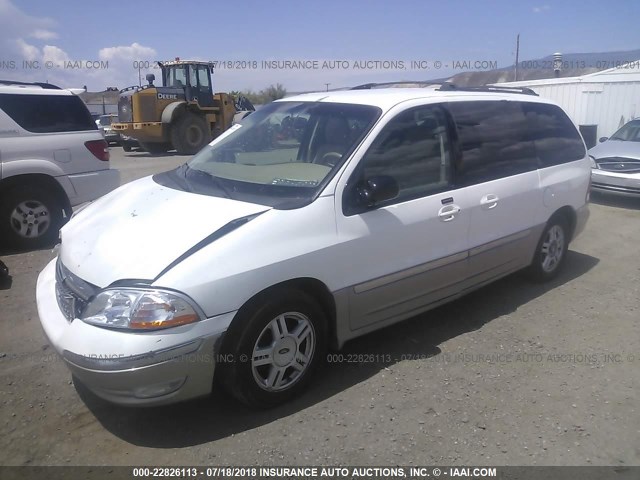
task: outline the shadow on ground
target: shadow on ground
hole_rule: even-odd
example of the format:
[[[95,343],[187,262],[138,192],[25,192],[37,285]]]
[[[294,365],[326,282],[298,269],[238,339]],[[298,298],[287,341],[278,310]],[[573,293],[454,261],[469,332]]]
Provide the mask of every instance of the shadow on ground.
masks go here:
[[[5,290],[10,288],[12,284],[12,278],[10,274],[9,275],[9,270],[7,266],[0,260],[0,290]]]
[[[78,393],[101,424],[113,434],[132,444],[158,448],[178,448],[206,443],[264,425],[319,403],[375,375],[382,369],[393,365],[404,355],[437,356],[441,351],[439,345],[449,339],[478,329],[500,316],[511,313],[530,301],[561,285],[580,277],[596,266],[600,260],[588,255],[570,251],[563,272],[554,280],[545,284],[530,283],[522,274],[512,275],[454,302],[395,325],[348,342],[340,353],[346,354],[371,354],[392,358],[388,363],[326,364],[308,390],[300,397],[289,403],[268,411],[251,411],[220,393],[208,398],[171,406],[142,409],[113,406],[96,397],[79,383],[76,387]]]
[[[633,197],[618,195],[595,192],[591,191],[590,201],[593,203],[606,206],[635,210],[640,210],[640,197]]]

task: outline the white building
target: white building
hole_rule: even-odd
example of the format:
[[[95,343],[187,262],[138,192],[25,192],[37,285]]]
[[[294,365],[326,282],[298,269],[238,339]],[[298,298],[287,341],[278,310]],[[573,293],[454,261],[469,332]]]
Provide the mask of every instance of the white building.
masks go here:
[[[597,129],[596,137],[609,136],[625,123],[632,119],[640,117],[640,60],[614,68],[578,77],[558,78],[499,83],[495,86],[524,87],[530,88],[543,98],[549,99],[558,103],[579,126],[596,125]],[[586,138],[587,129],[581,128]]]

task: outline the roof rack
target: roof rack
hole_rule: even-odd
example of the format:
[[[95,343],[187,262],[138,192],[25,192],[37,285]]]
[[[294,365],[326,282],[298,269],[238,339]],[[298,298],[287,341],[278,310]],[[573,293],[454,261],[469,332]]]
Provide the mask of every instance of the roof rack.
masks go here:
[[[370,83],[364,84],[349,88],[349,90],[362,90],[388,86],[395,85],[420,85],[420,88],[423,88],[427,86],[444,85],[448,84],[450,82],[438,81],[396,81],[394,82],[374,83]]]
[[[39,87],[43,89],[50,89],[61,90],[61,88],[55,85],[45,82],[22,82],[10,80],[0,80],[0,85],[4,85],[11,86],[13,85],[18,86],[35,86]]]
[[[527,87],[516,87],[494,86],[487,85],[483,86],[478,86],[460,87],[450,83],[445,83],[437,90],[442,91],[457,91],[480,92],[512,93],[539,96],[536,92]]]

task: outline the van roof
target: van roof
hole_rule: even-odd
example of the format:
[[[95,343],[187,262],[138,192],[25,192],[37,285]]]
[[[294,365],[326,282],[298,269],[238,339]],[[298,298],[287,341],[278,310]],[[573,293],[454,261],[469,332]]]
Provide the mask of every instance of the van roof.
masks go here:
[[[440,86],[436,85],[422,88],[398,88],[364,89],[308,93],[285,98],[277,101],[321,102],[334,103],[346,103],[376,106],[385,111],[402,102],[418,99],[431,99],[435,102],[440,101],[485,100],[507,100],[555,104],[550,101],[533,95],[511,92],[476,91],[452,90],[439,90]]]

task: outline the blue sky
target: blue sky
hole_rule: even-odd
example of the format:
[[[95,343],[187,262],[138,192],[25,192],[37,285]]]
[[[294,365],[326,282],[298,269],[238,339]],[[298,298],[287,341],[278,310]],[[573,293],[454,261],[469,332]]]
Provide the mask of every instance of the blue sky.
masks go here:
[[[459,73],[450,69],[413,71],[408,67],[411,60],[442,61],[444,65],[456,60],[489,60],[503,67],[514,63],[516,34],[521,34],[520,60],[535,59],[560,51],[568,53],[640,49],[640,30],[637,25],[640,14],[640,2],[632,0],[607,2],[584,0],[580,2],[520,1],[423,1],[411,0],[295,1],[273,0],[269,2],[240,0],[224,2],[206,1],[83,1],[0,0],[0,78],[55,81],[70,86],[88,85],[90,90],[100,90],[109,85],[121,87],[138,82],[138,74],[132,61],[193,57],[203,60],[246,60],[259,62],[271,59],[309,60],[345,60],[351,64],[340,71],[316,68],[312,70],[218,69],[214,76],[217,90],[259,89],[278,81],[291,91],[323,89],[328,82],[332,88],[371,81],[426,79]],[[41,65],[48,59],[55,63],[94,60],[108,61],[108,69],[58,68],[48,71]],[[406,67],[401,70],[351,68],[355,60],[402,60]],[[21,62],[25,58],[39,61],[40,69],[23,68]],[[18,62],[13,69],[8,61]]]

